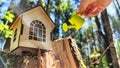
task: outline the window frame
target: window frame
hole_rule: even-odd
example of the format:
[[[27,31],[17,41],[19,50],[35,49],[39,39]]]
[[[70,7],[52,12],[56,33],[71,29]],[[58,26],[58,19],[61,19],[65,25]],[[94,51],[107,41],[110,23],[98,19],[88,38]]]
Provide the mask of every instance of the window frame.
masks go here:
[[[37,20],[33,20],[30,24],[29,31],[29,40],[33,40],[37,41],[46,42],[46,27],[45,26],[41,21]]]

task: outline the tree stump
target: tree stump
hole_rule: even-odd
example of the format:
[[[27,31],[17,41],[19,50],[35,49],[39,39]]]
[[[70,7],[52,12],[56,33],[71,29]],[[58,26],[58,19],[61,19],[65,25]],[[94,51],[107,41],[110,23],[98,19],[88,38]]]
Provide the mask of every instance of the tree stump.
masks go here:
[[[31,58],[27,56],[27,57],[24,58],[23,63],[21,67],[22,68],[61,68],[60,61],[56,59],[54,54],[53,51],[49,50],[51,51],[46,51],[43,53],[39,53],[38,56],[35,56]],[[39,51],[40,51],[40,50],[39,49]]]
[[[79,51],[79,49],[76,44],[76,41],[70,37],[62,39],[61,40],[57,40],[53,42],[53,52],[54,50],[56,57],[57,55],[57,59],[58,57],[62,66],[62,68],[86,68],[86,67],[83,62],[81,55]]]
[[[54,41],[52,45],[53,46],[53,50],[41,50],[39,47],[38,51],[38,55],[33,57],[27,56],[24,58],[23,63],[21,67],[22,68],[86,68],[86,67],[83,62],[81,55],[76,44],[75,40],[74,40],[71,38],[65,38],[63,39]]]

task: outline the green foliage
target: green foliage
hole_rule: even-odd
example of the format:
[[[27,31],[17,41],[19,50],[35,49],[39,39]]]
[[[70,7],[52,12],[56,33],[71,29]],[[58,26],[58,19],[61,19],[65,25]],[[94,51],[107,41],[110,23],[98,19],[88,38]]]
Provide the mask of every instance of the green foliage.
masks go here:
[[[117,52],[119,56],[120,58],[120,41],[118,41],[118,42]]]
[[[54,39],[58,39],[59,37],[65,37],[68,35],[65,35],[69,33],[63,33],[63,36],[60,36],[60,32],[59,34],[60,30],[62,33],[62,27],[61,29],[62,22],[66,22],[67,24],[69,17],[70,19],[71,13],[72,15],[73,9],[71,3],[71,1],[69,0],[66,1],[62,0],[53,0],[55,1],[49,0],[49,5],[48,2],[46,7],[48,7],[48,9],[46,9],[48,13],[48,14],[52,14],[53,20],[56,26],[55,27],[53,31],[54,36],[55,34]],[[51,5],[51,3],[52,3],[52,4]],[[54,17],[53,18],[53,16],[54,16]]]
[[[0,52],[1,53],[0,56],[3,60],[5,63],[7,67],[8,68],[16,68],[17,64],[16,64],[18,60],[17,61],[18,56],[10,54],[11,53]]]
[[[119,24],[120,20],[119,18],[111,17],[111,20],[114,22],[112,24],[115,32],[116,30],[119,34],[120,32],[120,27],[119,29],[120,25],[120,22]]]
[[[90,56],[90,58],[96,58],[100,56],[102,54],[98,53],[92,53]]]
[[[4,37],[4,38],[8,38],[9,36],[9,39],[12,35],[13,31],[7,27],[9,26],[7,25],[4,26],[0,29],[2,29],[0,35]]]
[[[66,3],[62,3],[60,6],[60,10],[63,11],[65,11],[67,8],[68,7]]]
[[[1,22],[0,23],[0,31],[4,30],[3,29],[4,24]]]
[[[106,56],[105,55],[102,59],[102,62],[103,68],[109,68],[106,60]]]
[[[87,66],[89,66],[89,63],[92,61],[92,58],[95,58],[98,57],[102,54],[99,54],[103,52],[103,48],[104,47],[103,44],[104,44],[103,40],[101,36],[99,36],[96,26],[95,26],[96,24],[93,24],[93,21],[92,21],[92,25],[90,24],[91,20],[89,20],[87,21],[87,25],[83,28],[81,30],[78,30],[76,33],[74,29],[68,30],[68,32],[67,33],[65,33],[64,32],[62,33],[63,37],[65,37],[71,35],[72,37],[75,38],[77,41],[78,46],[80,47],[80,50],[84,60],[85,60],[86,63],[88,63]],[[73,14],[74,11],[75,11],[76,9],[74,9],[74,7],[72,5],[73,4],[73,0],[47,0],[46,2],[45,0],[38,0],[40,3],[44,8],[46,10],[49,16],[50,14],[52,14],[53,20],[55,22],[56,26],[54,31],[54,34],[56,34],[56,35],[53,35],[58,38],[59,36],[58,36],[59,35],[59,32],[61,28],[60,28],[60,26],[62,23],[59,22],[66,22],[68,24],[69,22],[68,22],[68,19],[70,18],[71,15]],[[4,30],[4,29],[8,29],[8,26],[4,26],[4,24],[3,23],[0,24],[0,30],[4,30],[3,33],[5,37],[8,37],[8,35],[12,34],[12,31],[9,30]],[[100,63],[101,64],[101,66],[100,65],[96,65],[96,67],[95,68],[100,68],[101,67],[101,68],[108,68],[108,66],[107,66],[106,57],[104,57],[102,58],[102,62]],[[12,19],[11,18],[14,18],[14,16],[10,14],[10,12],[6,12],[6,16],[3,16],[3,19],[7,19],[10,24],[12,22]],[[27,5],[28,6],[29,4],[27,3],[29,1],[30,2],[31,0],[21,0],[21,4],[19,5],[21,7],[22,6],[22,8],[25,8],[26,9],[26,7],[25,7]],[[90,54],[86,56],[87,49],[91,49],[89,50]],[[117,24],[114,25],[120,26],[118,25],[119,24],[119,21],[117,21]],[[94,51],[97,52],[97,53],[94,53]],[[32,6],[31,7],[29,6],[30,9]],[[4,26],[4,29],[3,29],[3,26]],[[78,3],[77,1],[76,3]],[[25,5],[24,3],[26,3]],[[5,33],[7,33],[6,35]],[[87,58],[86,60],[85,58]],[[9,60],[6,60],[9,61]],[[22,1],[24,1],[22,2]],[[23,2],[25,2],[23,3]],[[21,5],[21,4],[23,4]],[[96,47],[94,48],[94,47]],[[100,52],[98,53],[98,52]],[[10,64],[8,63],[8,64]],[[66,2],[65,2],[66,1]],[[71,3],[72,2],[72,3]],[[77,4],[76,5],[77,5]],[[75,6],[75,5],[74,5]],[[28,8],[28,7],[27,8]],[[21,8],[20,8],[21,9]],[[101,29],[102,30],[102,29]],[[9,67],[10,67],[10,66]]]
[[[5,29],[3,32],[5,33],[5,37],[7,38],[10,37],[11,39],[13,32],[13,31],[9,29]]]
[[[13,32],[10,28],[9,30],[9,26],[8,23],[12,23],[13,21],[14,16],[15,17],[10,11],[6,11],[5,13],[6,14],[2,16],[2,20],[3,18],[6,22],[3,24],[4,23],[0,22],[0,35],[4,37],[5,38],[11,37]]]
[[[2,16],[2,19],[4,19],[11,23],[13,22],[14,15],[9,11],[7,11],[6,10],[5,15]]]

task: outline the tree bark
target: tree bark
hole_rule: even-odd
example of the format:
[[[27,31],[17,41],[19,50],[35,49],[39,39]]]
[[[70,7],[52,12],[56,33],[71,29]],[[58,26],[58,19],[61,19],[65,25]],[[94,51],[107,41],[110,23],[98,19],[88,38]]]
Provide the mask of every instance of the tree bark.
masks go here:
[[[82,57],[80,53],[76,44],[76,41],[74,39],[68,38],[63,38],[65,39],[58,40],[53,42],[53,52],[54,50],[56,57],[57,55],[57,59],[58,57],[61,61],[62,68],[86,68],[86,67],[82,59]]]
[[[110,23],[109,18],[107,14],[107,10],[103,11],[101,15],[103,27],[105,34],[104,39],[105,43],[104,47],[105,49],[109,46],[111,47],[107,50],[106,55],[108,64],[112,64],[111,63],[113,64],[109,66],[111,67],[108,68],[120,68],[118,62],[118,57],[116,51],[115,44],[114,46],[113,34],[112,29]]]
[[[115,1],[113,1],[113,3],[115,7],[118,17],[120,18],[120,11],[119,13],[120,6],[118,9],[117,6],[115,3]],[[118,4],[119,4],[119,3],[118,2]]]
[[[38,56],[34,56],[32,57],[32,56],[30,57],[30,56],[25,56],[18,61],[18,65],[20,65],[19,67],[16,68],[62,68],[59,60],[56,59],[55,54],[53,53],[53,51],[44,51],[42,54],[40,49],[38,50]],[[21,65],[20,64],[21,64]]]

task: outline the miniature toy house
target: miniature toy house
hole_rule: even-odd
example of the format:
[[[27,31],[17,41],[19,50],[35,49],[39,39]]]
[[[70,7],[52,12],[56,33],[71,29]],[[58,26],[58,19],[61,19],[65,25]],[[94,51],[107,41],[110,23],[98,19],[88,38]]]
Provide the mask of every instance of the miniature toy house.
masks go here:
[[[54,24],[50,18],[46,13],[42,7],[40,6],[38,6],[34,8],[25,12],[21,13],[15,20],[10,28],[13,29],[14,33],[11,39],[10,45],[10,49],[11,53],[15,54],[19,54],[18,55],[22,53],[22,51],[33,51],[29,49],[35,49],[39,47],[41,49],[45,49],[50,50],[51,48],[51,32],[54,27]]]

